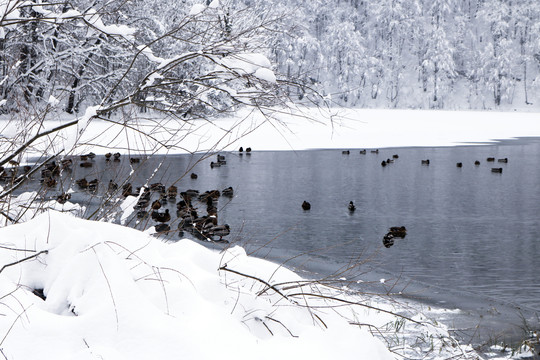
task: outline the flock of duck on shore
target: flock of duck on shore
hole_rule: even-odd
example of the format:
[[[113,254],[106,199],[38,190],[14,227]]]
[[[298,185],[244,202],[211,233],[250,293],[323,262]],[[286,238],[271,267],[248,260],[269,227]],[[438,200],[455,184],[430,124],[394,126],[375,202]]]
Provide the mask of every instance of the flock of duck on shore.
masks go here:
[[[145,186],[135,187],[130,183],[117,184],[111,178],[106,186],[106,194],[110,197],[118,197],[126,199],[130,196],[137,197],[137,201],[133,208],[137,222],[147,221],[147,225],[152,223],[157,234],[164,234],[178,231],[180,236],[184,236],[184,231],[190,232],[197,238],[219,242],[227,242],[222,238],[230,234],[230,228],[228,224],[218,224],[218,199],[222,196],[232,198],[234,194],[233,188],[229,187],[222,190],[210,190],[200,194],[198,190],[190,189],[179,192],[178,187],[174,184],[167,187],[163,184],[158,182]],[[93,168],[96,163],[96,154],[91,153],[58,161],[50,161],[42,166],[40,182],[44,188],[53,190],[61,180],[61,175],[66,173],[70,174],[76,164],[81,168],[88,169]],[[19,179],[30,178],[32,167],[28,165],[21,167],[13,160],[9,169],[0,167],[0,182],[15,184]],[[101,182],[97,177],[89,181],[85,176],[74,181],[79,190],[93,194],[97,194]],[[130,164],[138,164],[143,160],[139,157],[126,157],[118,153],[107,153],[104,157],[106,163],[120,163],[124,158],[128,158]],[[55,196],[55,200],[62,205],[71,199],[72,190]],[[171,230],[171,209],[175,203],[178,230]],[[217,161],[210,163],[212,167],[226,165],[225,156],[217,154]],[[198,214],[203,204],[206,208],[206,214]],[[197,179],[197,174],[191,172],[190,179]],[[246,153],[251,154],[251,149],[247,148]]]
[[[233,188],[229,187],[220,191],[216,189],[201,193],[197,190],[191,189],[179,192],[174,184],[167,187],[161,182],[135,188],[130,182],[119,185],[111,179],[107,185],[107,194],[111,195],[116,194],[124,198],[135,195],[138,199],[134,207],[138,221],[152,219],[156,233],[162,234],[171,232],[170,222],[172,218],[169,204],[176,204],[176,214],[180,236],[187,231],[198,237],[210,240],[219,237],[218,241],[224,241],[223,237],[230,234],[230,228],[228,224],[218,225],[217,206],[220,196],[233,197],[234,193]],[[96,155],[92,152],[75,158],[68,158],[58,162],[52,161],[45,164],[41,170],[40,182],[47,188],[55,188],[60,174],[64,171],[70,171],[75,161],[79,160],[79,168],[92,168],[94,164]],[[20,167],[16,161],[10,161],[11,168],[0,167],[0,182],[14,182],[31,172],[32,167],[28,165]],[[403,238],[407,235],[405,226],[395,226],[389,228],[388,232],[383,238],[383,243],[385,247],[393,246],[395,238]],[[84,177],[74,181],[80,190],[96,193],[100,182],[97,178],[89,180]],[[122,156],[119,152],[105,154],[105,163],[122,161]],[[209,162],[211,168],[223,166],[227,163],[224,155],[217,154],[217,160]],[[385,167],[392,164],[399,159],[399,154],[394,154],[389,158],[381,161],[381,166]],[[68,201],[71,197],[71,192],[58,194],[56,200],[62,204]],[[508,163],[508,158],[501,158],[489,157],[485,160],[489,163]],[[239,147],[238,155],[251,155],[251,148]],[[141,162],[141,157],[128,157],[130,164],[137,164]],[[311,204],[307,201],[303,201],[302,208],[305,212],[311,210]],[[354,202],[350,201],[348,205],[348,212],[353,213],[356,209]],[[491,173],[503,173],[503,167],[491,167]],[[420,164],[425,167],[430,165],[430,159],[421,159]],[[201,205],[206,207],[206,215],[199,215]],[[370,153],[379,155],[379,149],[371,149]],[[369,151],[365,149],[358,152],[362,155],[366,155]],[[191,172],[190,179],[197,179],[197,174]],[[350,150],[343,150],[342,155],[350,155]],[[457,162],[455,167],[462,168],[464,163]],[[476,159],[473,164],[478,167],[481,163]],[[194,201],[198,202],[198,206],[194,206]]]

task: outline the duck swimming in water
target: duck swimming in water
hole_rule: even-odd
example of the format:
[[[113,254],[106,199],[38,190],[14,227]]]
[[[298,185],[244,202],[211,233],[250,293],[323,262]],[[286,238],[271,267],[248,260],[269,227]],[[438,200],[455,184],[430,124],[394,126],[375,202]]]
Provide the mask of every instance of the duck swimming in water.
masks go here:
[[[355,205],[354,205],[353,201],[350,201],[349,206],[348,204],[348,209],[350,212],[354,212],[356,209]]]

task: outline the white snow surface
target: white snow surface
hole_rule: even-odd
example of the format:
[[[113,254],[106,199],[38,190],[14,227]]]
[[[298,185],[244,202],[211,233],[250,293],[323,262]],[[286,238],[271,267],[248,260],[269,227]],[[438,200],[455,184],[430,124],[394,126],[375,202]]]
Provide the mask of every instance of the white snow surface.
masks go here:
[[[89,144],[76,149],[81,153],[93,151],[99,155],[116,149],[124,153],[129,148],[131,153],[184,153],[231,150],[249,146],[256,150],[300,150],[324,148],[329,149],[352,149],[421,146],[451,146],[490,142],[501,139],[510,139],[518,137],[540,136],[540,122],[538,113],[504,112],[468,112],[404,110],[341,109],[335,108],[297,108],[293,111],[277,109],[266,110],[264,115],[260,112],[239,111],[233,116],[209,120],[159,119],[150,117],[129,123],[138,127],[141,132],[100,120],[87,121],[88,111],[81,119],[80,129],[88,125],[79,140],[77,132],[67,128],[54,140],[62,142],[53,149],[71,149],[75,140],[80,144]],[[35,153],[28,152],[29,156],[41,155],[45,151],[52,152],[47,138],[42,144],[35,143]],[[52,128],[73,119],[64,119],[60,121],[46,121],[44,129]],[[15,136],[19,130],[15,127],[3,127],[3,136]],[[169,145],[169,149],[156,145],[156,140]],[[10,144],[3,144],[0,137],[0,150]]]
[[[297,274],[270,262],[248,257],[242,248],[234,247],[220,253],[188,240],[166,243],[136,230],[108,223],[83,220],[55,211],[48,211],[25,223],[0,229],[1,246],[0,259],[2,264],[14,263],[45,249],[49,252],[4,269],[0,276],[0,294],[3,317],[0,323],[3,353],[8,359],[34,359],[38,350],[42,359],[218,359],[296,359],[300,358],[325,359],[337,356],[341,359],[393,359],[383,342],[370,334],[367,329],[349,325],[338,313],[346,315],[348,311],[310,308],[301,297],[284,298],[272,290],[259,294],[265,287],[262,282],[218,269],[223,266],[274,283],[301,280]],[[43,289],[46,301],[33,294],[32,289]],[[327,301],[314,299],[310,305],[324,305]],[[301,289],[284,290],[285,296]]]

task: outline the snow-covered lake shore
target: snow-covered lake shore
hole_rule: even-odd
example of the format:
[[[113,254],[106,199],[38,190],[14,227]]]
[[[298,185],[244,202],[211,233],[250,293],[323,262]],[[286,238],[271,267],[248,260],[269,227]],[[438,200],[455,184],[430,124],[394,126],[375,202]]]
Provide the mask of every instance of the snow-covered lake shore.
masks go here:
[[[186,239],[172,245],[162,242],[144,233],[114,225],[81,220],[50,211],[29,222],[0,229],[2,264],[10,264],[44,251],[48,252],[4,269],[1,274],[3,307],[6,315],[1,321],[0,333],[5,335],[1,347],[6,358],[32,358],[34,350],[26,344],[33,343],[49,358],[167,358],[181,355],[186,359],[223,358],[296,358],[300,355],[322,360],[337,355],[343,358],[391,359],[403,356],[439,359],[453,357],[476,358],[471,348],[459,345],[450,337],[444,321],[461,310],[409,306],[391,300],[350,293],[348,289],[324,287],[304,280],[279,265],[246,256],[241,248],[235,247],[221,253],[211,251]],[[258,118],[242,121],[243,117],[206,122],[193,122],[176,134],[176,140],[167,139],[178,123],[172,121],[153,136],[178,143],[168,153],[235,150],[240,146],[251,146],[255,150],[301,150],[317,148],[375,148],[405,146],[451,146],[519,137],[540,136],[540,123],[534,114],[508,113],[468,113],[378,110],[332,110],[315,115],[310,111],[310,119],[279,115],[283,123],[271,123]],[[164,149],[150,148],[139,132],[124,137],[124,131],[111,128],[109,122],[93,121],[81,141],[90,144],[77,151],[103,153],[113,149],[162,153]],[[67,143],[60,141],[48,152],[55,152]],[[67,131],[63,136],[69,144],[73,139]],[[501,353],[499,358],[511,358],[509,353]],[[205,346],[208,341],[213,341],[213,346]],[[296,286],[283,285],[290,282]]]

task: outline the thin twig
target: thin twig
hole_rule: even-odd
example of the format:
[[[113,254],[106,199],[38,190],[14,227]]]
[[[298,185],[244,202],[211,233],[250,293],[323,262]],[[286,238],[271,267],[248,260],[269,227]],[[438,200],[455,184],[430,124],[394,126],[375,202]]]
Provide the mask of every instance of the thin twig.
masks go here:
[[[48,250],[43,250],[31,256],[24,258],[12,263],[4,265],[0,270],[0,274],[5,268],[15,265],[16,265],[25,261],[33,259],[42,254],[47,254],[48,252]]]
[[[280,295],[285,299],[290,301],[290,299],[280,291],[272,285],[265,281],[261,279],[254,276],[242,273],[235,270],[229,269],[226,264],[219,268],[219,270],[221,270],[231,272],[236,274],[239,275],[258,281],[264,284],[269,288],[270,288]]]

